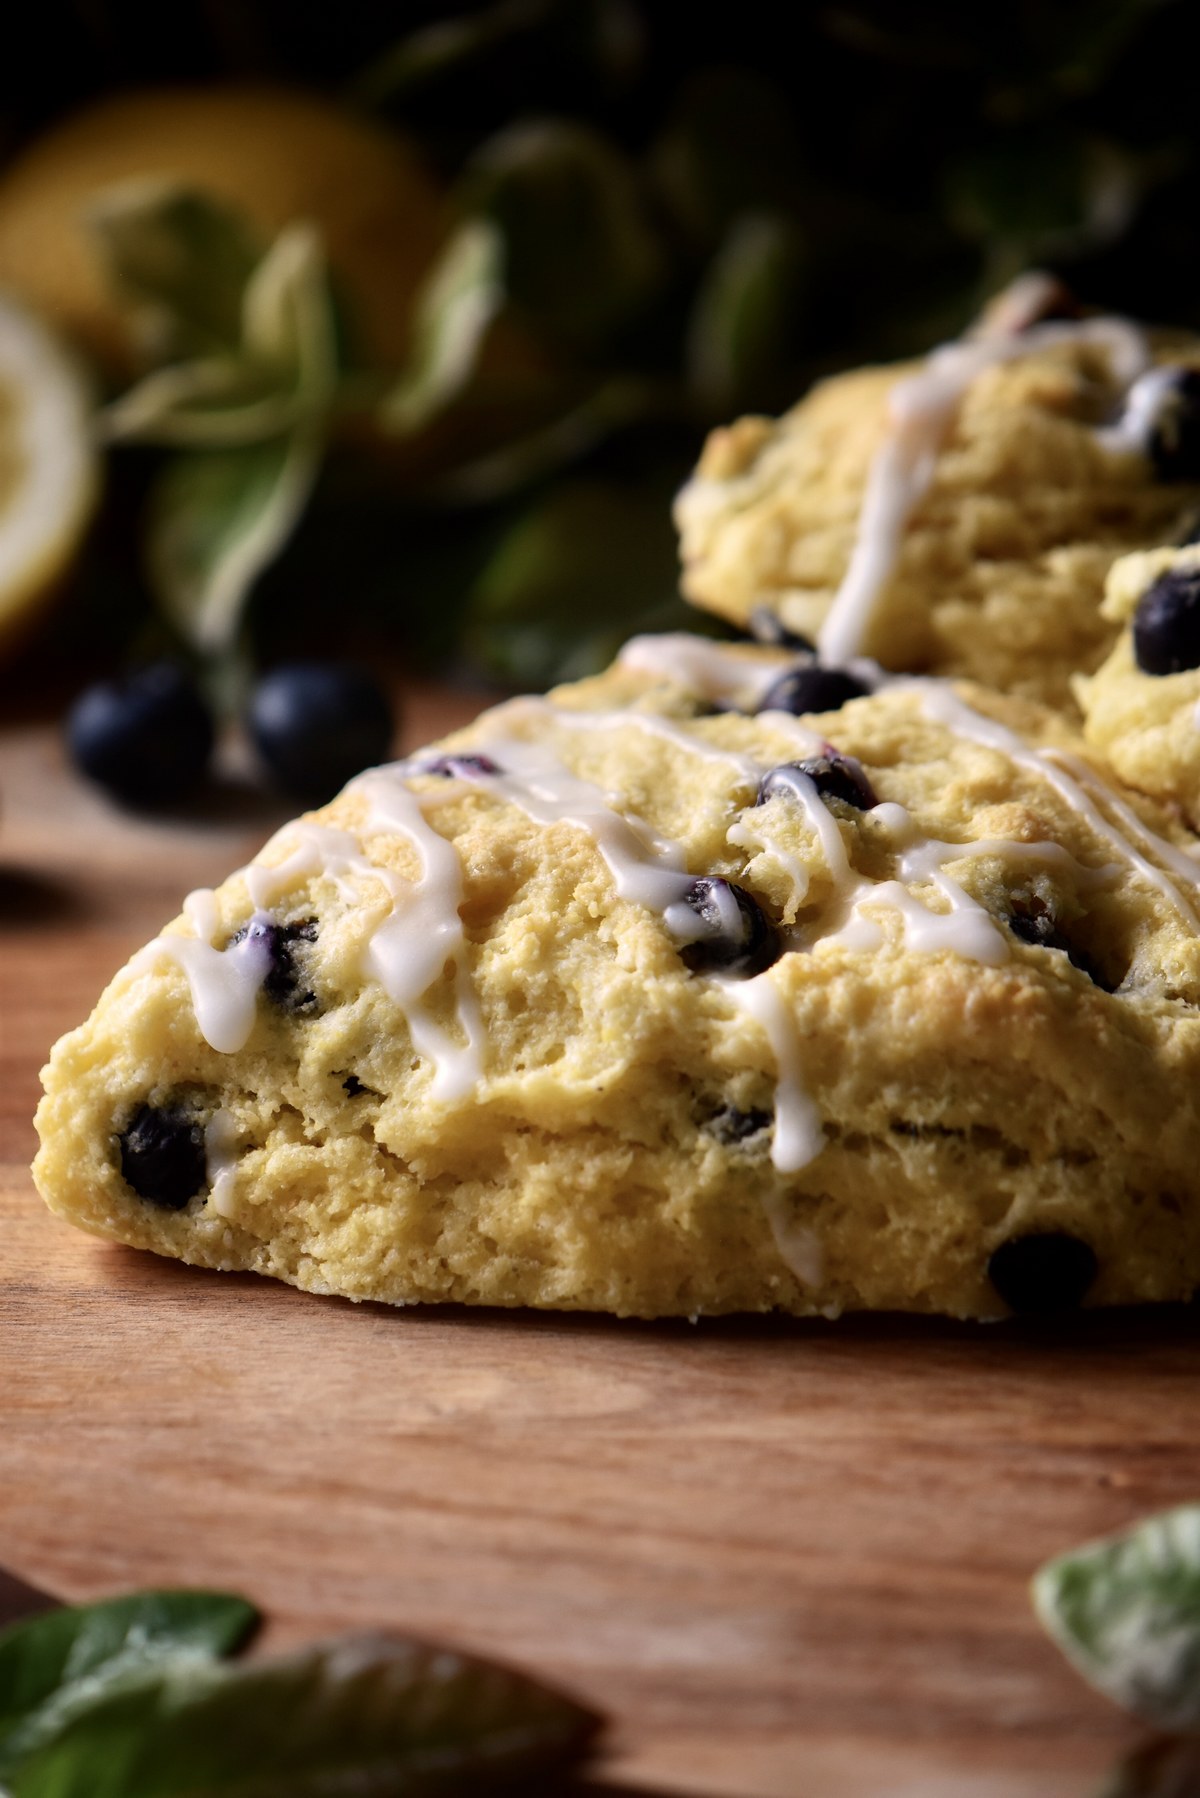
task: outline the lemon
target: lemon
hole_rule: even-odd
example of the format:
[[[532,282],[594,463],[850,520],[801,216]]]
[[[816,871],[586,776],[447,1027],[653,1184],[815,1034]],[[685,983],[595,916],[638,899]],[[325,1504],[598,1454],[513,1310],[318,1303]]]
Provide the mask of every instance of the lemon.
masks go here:
[[[23,307],[0,293],[0,653],[12,646],[73,562],[93,510],[99,489],[98,460],[92,443],[90,394],[86,382],[68,351]]]
[[[447,234],[442,195],[405,139],[360,120],[327,101],[295,90],[231,85],[142,91],[111,97],[60,122],[34,143],[0,177],[0,286],[15,292],[114,371],[128,373],[134,354],[126,323],[93,252],[83,217],[97,190],[141,175],[173,179],[202,188],[240,207],[266,240],[297,218],[318,225],[357,337],[369,357],[384,366],[404,363],[413,298]]]

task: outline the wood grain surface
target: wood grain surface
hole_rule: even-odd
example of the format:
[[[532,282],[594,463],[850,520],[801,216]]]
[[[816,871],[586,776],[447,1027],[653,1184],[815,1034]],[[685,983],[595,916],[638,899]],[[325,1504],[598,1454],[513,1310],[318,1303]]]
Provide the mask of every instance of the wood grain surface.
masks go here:
[[[19,1578],[73,1600],[158,1582],[230,1586],[254,1598],[269,1615],[268,1646],[362,1625],[409,1629],[520,1663],[570,1686],[614,1719],[602,1780],[618,1789],[756,1798],[807,1793],[839,1798],[1085,1798],[1138,1731],[1081,1684],[1036,1630],[1026,1584],[1044,1556],[1165,1505],[1200,1496],[1200,1332],[1193,1310],[1088,1317],[1068,1329],[964,1328],[899,1320],[646,1326],[592,1318],[355,1307],[256,1280],[197,1272],[83,1238],[45,1213],[28,1178],[38,1068],[53,1037],[80,1020],[121,960],[173,913],[188,886],[219,878],[254,849],[279,816],[237,784],[184,819],[158,823],[124,817],[69,776],[49,725],[0,725],[0,1560]],[[463,713],[462,698],[416,693],[409,704],[409,744]]]

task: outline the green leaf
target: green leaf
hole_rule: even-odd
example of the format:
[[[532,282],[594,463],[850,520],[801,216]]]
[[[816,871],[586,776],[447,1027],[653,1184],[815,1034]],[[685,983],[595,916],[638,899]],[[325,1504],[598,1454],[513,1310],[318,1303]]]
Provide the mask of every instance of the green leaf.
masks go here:
[[[520,37],[541,22],[550,10],[550,0],[498,0],[497,4],[472,14],[443,19],[410,33],[376,60],[354,83],[359,104],[369,106],[404,97],[432,82],[494,52],[514,37]]]
[[[220,353],[177,362],[151,372],[106,410],[103,424],[110,440],[150,442],[175,447],[220,447],[261,442],[289,431],[302,419],[327,412],[335,397],[338,375],[334,306],[319,238],[310,226],[298,224],[284,229],[242,282],[236,343]]]
[[[165,614],[193,647],[204,653],[222,653],[235,641],[246,601],[259,575],[283,548],[307,503],[320,462],[321,436],[315,429],[298,428],[286,437],[247,446],[179,453],[161,472],[152,493],[147,528],[146,556],[151,580]]]
[[[109,1687],[156,1664],[164,1652],[183,1651],[200,1657],[228,1654],[243,1642],[259,1619],[254,1607],[236,1596],[196,1591],[143,1592],[80,1607],[60,1607],[23,1622],[0,1634],[0,1776],[6,1776],[14,1763],[38,1743],[58,1733],[79,1710],[95,1702]]]
[[[232,348],[240,341],[244,289],[263,251],[240,212],[209,195],[170,181],[139,178],[102,191],[89,208],[86,218],[102,261],[118,293],[129,302],[149,342],[159,355],[211,354]]]
[[[1112,145],[1061,123],[1035,128],[1026,125],[990,135],[973,145],[952,164],[946,179],[946,203],[951,221],[964,236],[990,246],[998,240],[1013,243],[1020,251],[1018,260],[1046,255],[1077,254],[1113,240],[1126,230],[1139,201],[1139,177],[1132,161]]]
[[[503,245],[497,228],[479,219],[465,223],[453,236],[424,284],[414,311],[412,349],[407,370],[380,410],[383,427],[399,435],[418,430],[461,391],[474,371],[486,332],[504,302]]]
[[[296,421],[297,400],[290,388],[281,389],[276,371],[261,369],[230,356],[170,365],[146,376],[106,409],[102,419],[105,434],[111,442],[146,442],[173,447],[217,447],[257,441],[283,433]]]
[[[677,560],[667,492],[628,488],[591,479],[566,481],[520,518],[504,537],[474,590],[464,632],[469,650],[489,671],[518,685],[536,687],[597,671],[606,665],[624,639],[636,629],[683,627],[687,610],[677,596]]]
[[[797,132],[794,102],[785,90],[761,74],[733,67],[704,70],[688,79],[651,153],[651,171],[665,203],[690,239],[703,249],[715,248],[739,218],[750,212],[792,213],[803,189],[804,161]]]
[[[628,323],[657,291],[665,271],[662,253],[632,166],[616,147],[588,127],[564,121],[516,124],[485,143],[470,166],[468,186],[476,209],[488,214],[504,236],[506,278],[510,297],[548,336],[583,351],[592,351]]]
[[[1040,1621],[1079,1672],[1110,1699],[1161,1728],[1184,1730],[1200,1728],[1200,1506],[1194,1504],[1153,1517],[1129,1532],[1085,1546],[1044,1565],[1033,1582],[1033,1602]]]
[[[19,1766],[8,1778],[12,1798],[349,1798],[399,1798],[471,1790],[487,1792],[564,1764],[579,1755],[598,1728],[598,1719],[571,1700],[521,1675],[469,1657],[397,1639],[365,1635],[316,1647],[278,1660],[232,1668],[181,1660],[165,1662],[159,1676],[107,1693]]]
[[[255,268],[244,290],[241,347],[245,359],[276,370],[308,408],[325,404],[331,396],[337,379],[336,333],[331,298],[319,233],[311,226],[297,222],[284,228]]]
[[[686,350],[689,383],[697,398],[716,416],[774,405],[796,342],[805,271],[800,233],[792,222],[781,217],[758,214],[740,217],[728,232],[701,285],[694,304]]]

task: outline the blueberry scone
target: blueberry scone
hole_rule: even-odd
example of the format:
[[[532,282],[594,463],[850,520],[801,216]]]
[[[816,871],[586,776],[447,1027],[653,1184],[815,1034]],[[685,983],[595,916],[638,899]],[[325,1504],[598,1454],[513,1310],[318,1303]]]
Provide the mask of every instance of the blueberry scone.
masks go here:
[[[1115,563],[1107,582],[1103,612],[1122,632],[1108,658],[1091,678],[1078,678],[1074,688],[1083,713],[1086,739],[1107,759],[1123,782],[1179,808],[1192,827],[1200,830],[1200,544],[1129,555]]]
[[[824,660],[836,665],[856,654],[869,654],[891,669],[963,676],[1072,712],[1071,675],[1096,669],[1118,633],[1099,608],[1105,577],[1117,555],[1177,540],[1194,520],[1200,495],[1200,338],[1148,334],[1124,318],[1047,318],[1055,293],[1031,277],[1008,294],[972,335],[934,351],[923,363],[861,370],[825,381],[782,419],[746,418],[711,435],[695,475],[676,501],[686,593],[693,601],[742,625],[764,611],[816,642]]]
[[[180,917],[118,974],[89,1021],[58,1044],[45,1071],[36,1180],[52,1209],[89,1231],[214,1269],[247,1269],[348,1298],[592,1309],[641,1316],[897,1309],[976,1317],[1188,1296],[1200,1281],[1200,871],[1191,837],[1102,772],[1067,725],[1035,704],[931,680],[899,679],[815,710],[811,668],[782,652],[685,638],[637,639],[605,676],[496,708],[439,747],[357,777],[334,803],[287,826],[220,889],[191,894]]]

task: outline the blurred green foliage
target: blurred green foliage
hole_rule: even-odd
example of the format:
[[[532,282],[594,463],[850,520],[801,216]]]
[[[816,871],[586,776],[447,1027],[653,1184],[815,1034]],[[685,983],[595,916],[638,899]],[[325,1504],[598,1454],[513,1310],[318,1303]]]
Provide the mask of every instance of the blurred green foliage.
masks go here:
[[[460,320],[507,321],[538,351],[518,398],[484,382],[464,395],[475,339],[427,311],[425,353],[393,394],[393,430],[423,366],[421,394],[503,421],[480,450],[390,479],[385,462],[332,451],[286,547],[256,585],[248,638],[266,656],[319,639],[329,624],[434,661],[467,657],[507,682],[536,685],[595,664],[631,628],[679,622],[668,499],[695,460],[706,428],[744,409],[781,410],[831,368],[917,352],[961,329],[991,291],[1025,266],[1051,267],[1092,304],[1200,326],[1200,113],[1192,100],[1193,10],[1184,0],[1017,0],[1004,8],[965,7],[957,0],[665,10],[637,0],[499,0],[475,7],[345,0],[335,8],[276,0],[45,2],[30,15],[27,50],[0,70],[0,126],[16,146],[66,107],[113,86],[184,78],[269,77],[309,83],[417,139],[466,220],[487,223],[499,244],[504,294],[495,303],[454,284]]]

